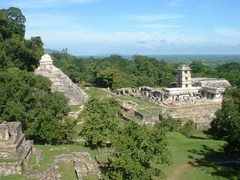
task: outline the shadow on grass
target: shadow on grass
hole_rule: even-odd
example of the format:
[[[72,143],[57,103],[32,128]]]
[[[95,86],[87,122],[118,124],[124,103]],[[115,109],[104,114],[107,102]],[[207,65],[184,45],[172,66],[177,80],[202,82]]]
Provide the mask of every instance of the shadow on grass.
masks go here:
[[[194,139],[198,139],[202,140],[209,139],[207,137],[203,137],[195,135],[192,135],[188,138]]]
[[[202,149],[198,150],[194,149],[188,150],[190,153],[204,156],[205,157],[199,159],[195,159],[193,156],[189,156],[189,158],[193,159],[193,162],[189,162],[189,164],[198,168],[211,176],[213,176],[217,179],[220,178],[224,178],[234,180],[239,180],[240,178],[240,165],[239,161],[235,161],[229,157],[225,155],[222,149],[222,148],[217,150],[215,149],[210,148],[206,145],[202,145]]]

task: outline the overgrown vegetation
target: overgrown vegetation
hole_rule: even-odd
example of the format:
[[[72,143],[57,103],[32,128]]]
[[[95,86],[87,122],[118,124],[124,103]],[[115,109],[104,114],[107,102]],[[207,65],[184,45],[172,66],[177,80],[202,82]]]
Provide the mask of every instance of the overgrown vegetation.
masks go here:
[[[18,121],[22,122],[23,129],[28,138],[35,140],[35,143],[62,143],[68,141],[69,131],[68,129],[71,128],[70,122],[65,122],[64,117],[69,110],[67,106],[67,100],[62,93],[54,92],[54,93],[50,91],[51,83],[47,78],[35,75],[31,72],[35,69],[41,56],[43,53],[43,44],[40,37],[33,37],[29,40],[24,39],[25,33],[25,18],[20,9],[12,7],[8,9],[1,9],[0,12],[0,87],[0,121]]]
[[[240,88],[232,88],[224,92],[224,98],[222,104],[222,109],[217,111],[216,116],[216,118],[212,121],[211,126],[211,128],[209,132],[213,135],[214,138],[226,140],[227,142],[226,146],[225,147],[225,152],[232,155],[233,156],[237,157],[239,160],[240,156]]]
[[[108,147],[110,155],[102,169],[106,177],[110,179],[152,179],[153,176],[162,177],[164,176],[163,167],[170,163],[170,155],[167,147],[167,143],[164,129],[158,124],[152,128],[140,125],[135,122],[126,123],[121,126],[117,117],[119,114],[120,108],[117,101],[111,98],[102,98],[104,99],[91,98],[85,108],[81,117],[84,121],[82,130],[79,134],[86,138],[87,145],[93,148],[99,148]],[[153,166],[152,163],[158,164],[158,167]]]
[[[40,37],[32,37],[30,40],[24,39],[25,33],[25,22],[26,20],[20,9],[13,7],[8,8],[10,9],[1,9],[0,12],[0,70],[3,70],[9,68],[15,67],[24,70],[33,71],[37,67],[38,61],[44,52],[43,47],[43,43]]]
[[[165,131],[170,132],[179,132],[185,136],[188,137],[190,137],[192,132],[195,128],[195,125],[193,121],[191,120],[186,121],[182,126],[182,120],[178,119],[174,119],[174,118],[167,116],[169,117],[163,118],[160,114],[159,120],[160,118],[160,122],[159,122]]]
[[[159,87],[168,86],[171,82],[175,81],[176,74],[176,70],[179,64],[170,64],[162,60],[158,60],[155,58],[144,56],[136,55],[130,60],[117,55],[113,55],[109,57],[101,58],[78,58],[67,53],[64,49],[61,53],[52,53],[53,58],[56,65],[61,69],[75,82],[86,82],[98,87],[110,88],[114,90],[118,88],[125,87],[132,87],[149,86],[153,87],[157,86]],[[234,86],[239,86],[240,72],[240,64],[236,62],[227,63],[218,67],[211,67],[204,64],[200,61],[196,60],[189,64],[192,71],[192,77],[211,77],[224,78],[228,80]]]

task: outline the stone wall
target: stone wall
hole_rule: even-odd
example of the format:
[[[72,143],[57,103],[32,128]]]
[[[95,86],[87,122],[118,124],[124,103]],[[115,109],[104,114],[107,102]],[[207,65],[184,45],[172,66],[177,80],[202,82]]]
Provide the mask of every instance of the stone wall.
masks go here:
[[[1,162],[0,165],[0,175],[5,176],[7,176],[13,174],[22,174],[22,172],[23,162],[21,161],[19,162]]]
[[[32,153],[32,148],[33,142],[25,139],[25,137],[23,133],[22,132],[22,126],[20,122],[2,122],[0,125],[0,155],[1,161],[6,161],[6,162],[2,162],[0,166],[0,175],[21,174],[22,168],[23,165],[27,165]],[[16,162],[8,162],[10,160],[16,160]]]
[[[135,117],[139,118],[141,120],[141,124],[152,125],[154,125],[159,119],[160,110],[155,111],[157,110],[154,111],[144,112],[135,111]]]
[[[186,122],[188,120],[193,120],[196,125],[196,128],[200,128],[209,127],[210,123],[213,119],[215,116],[215,112],[219,109],[221,109],[221,102],[219,101],[211,101],[213,102],[201,103],[203,104],[188,105],[176,106],[164,108],[162,108],[162,114],[165,116],[169,115],[171,117],[180,119],[184,122]]]

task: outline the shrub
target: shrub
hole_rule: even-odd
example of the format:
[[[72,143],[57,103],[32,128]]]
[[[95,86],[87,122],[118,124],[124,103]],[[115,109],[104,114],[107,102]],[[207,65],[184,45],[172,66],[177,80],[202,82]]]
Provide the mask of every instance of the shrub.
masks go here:
[[[192,130],[194,130],[194,126],[195,126],[194,122],[192,120],[188,120],[180,129],[180,134],[181,132],[184,136],[188,137],[192,136],[191,135]]]
[[[165,130],[165,131],[169,132],[178,131],[181,127],[181,120],[172,118],[173,117],[168,116],[167,118],[161,118],[161,121],[160,122],[162,126]]]

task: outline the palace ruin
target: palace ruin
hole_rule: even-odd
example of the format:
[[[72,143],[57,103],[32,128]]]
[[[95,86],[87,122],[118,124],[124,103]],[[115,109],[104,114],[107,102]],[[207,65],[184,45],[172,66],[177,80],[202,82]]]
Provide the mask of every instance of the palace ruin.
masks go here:
[[[207,78],[191,78],[191,70],[188,65],[181,65],[178,69],[175,85],[177,87],[169,88],[153,88],[145,86],[141,87],[137,89],[131,88],[123,88],[117,90],[116,95],[129,95],[147,100],[150,102],[160,106],[160,113],[166,116],[168,115],[174,118],[179,118],[185,121],[192,120],[196,123],[198,127],[208,126],[214,117],[214,113],[221,108],[222,94],[226,88],[231,86],[229,82],[225,79]]]

